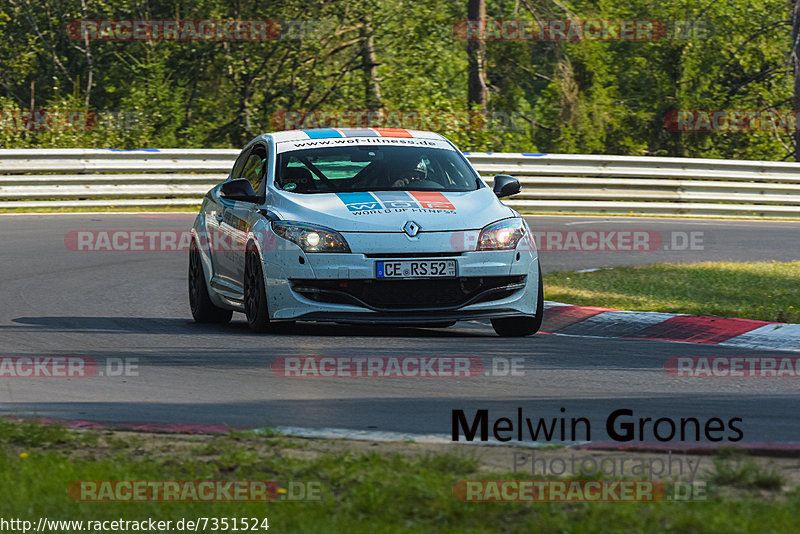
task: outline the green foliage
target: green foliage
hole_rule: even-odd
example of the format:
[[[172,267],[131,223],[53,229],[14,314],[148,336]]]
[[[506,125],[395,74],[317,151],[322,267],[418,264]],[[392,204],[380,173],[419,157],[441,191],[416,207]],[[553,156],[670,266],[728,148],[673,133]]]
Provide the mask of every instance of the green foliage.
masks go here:
[[[366,35],[373,35],[382,110],[420,111],[441,119],[440,111],[467,111],[467,42],[457,36],[453,26],[466,17],[466,1],[406,0],[279,0],[272,2],[228,2],[209,0],[179,4],[157,0],[142,4],[102,1],[82,3],[78,0],[0,0],[0,104],[4,113],[0,131],[1,147],[238,147],[257,134],[285,127],[280,111],[350,111],[367,109],[366,75],[360,47]],[[713,2],[654,3],[648,0],[575,0],[571,2],[487,0],[487,15],[494,19],[639,19],[664,21],[668,34],[654,41],[486,41],[490,112],[502,115],[506,120],[468,127],[437,119],[425,126],[449,136],[464,150],[623,154],[783,160],[794,150],[790,134],[779,132],[678,133],[665,128],[665,114],[675,110],[789,110],[794,84],[789,59],[791,32],[787,3],[778,0]],[[66,25],[80,19],[146,19],[267,19],[281,23],[285,33],[269,41],[89,41],[71,39]],[[87,129],[35,132],[7,122],[10,112],[32,109],[59,111],[81,110],[94,112],[100,120]],[[286,20],[303,23],[290,28]]]

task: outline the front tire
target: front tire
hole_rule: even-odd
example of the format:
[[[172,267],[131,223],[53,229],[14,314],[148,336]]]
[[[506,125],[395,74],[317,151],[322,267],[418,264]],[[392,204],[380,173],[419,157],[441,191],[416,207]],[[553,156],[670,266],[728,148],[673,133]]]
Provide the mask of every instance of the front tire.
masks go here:
[[[263,333],[271,330],[272,324],[269,319],[269,314],[261,259],[257,250],[253,247],[249,247],[246,254],[246,259],[244,281],[244,302],[245,312],[250,328],[255,332]]]
[[[196,242],[192,241],[190,247],[189,269],[188,278],[189,300],[192,315],[196,323],[211,323],[224,324],[230,322],[232,315],[232,310],[220,308],[211,301],[206,284],[202,263],[202,259],[198,248]]]
[[[522,337],[532,335],[538,332],[542,323],[544,312],[543,285],[541,268],[539,265],[539,276],[537,306],[537,314],[533,316],[527,316],[492,319],[491,322],[493,328],[498,335],[502,337]]]

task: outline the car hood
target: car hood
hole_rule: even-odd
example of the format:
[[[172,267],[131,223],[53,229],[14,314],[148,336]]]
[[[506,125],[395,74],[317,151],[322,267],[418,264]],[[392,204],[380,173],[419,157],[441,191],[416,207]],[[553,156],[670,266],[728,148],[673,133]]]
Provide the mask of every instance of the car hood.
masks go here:
[[[267,202],[282,219],[317,224],[342,232],[400,232],[407,221],[415,221],[423,231],[477,230],[497,220],[514,216],[515,212],[500,202],[490,188],[484,187],[477,190],[467,192],[410,191],[391,191],[305,194],[281,192],[270,192]]]

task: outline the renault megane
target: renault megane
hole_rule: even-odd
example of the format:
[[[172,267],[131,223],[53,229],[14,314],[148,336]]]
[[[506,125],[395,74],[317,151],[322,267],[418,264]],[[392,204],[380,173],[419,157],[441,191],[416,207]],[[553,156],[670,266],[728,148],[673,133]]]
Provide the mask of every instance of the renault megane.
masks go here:
[[[489,319],[500,336],[526,336],[537,332],[542,322],[543,304],[541,272],[532,233],[522,216],[498,199],[520,192],[520,183],[511,176],[498,175],[490,189],[461,152],[443,136],[431,132],[380,128],[295,130],[264,134],[249,142],[237,159],[227,180],[208,191],[193,226],[190,250],[189,289],[191,312],[197,322],[229,322],[234,311],[244,313],[252,330],[263,332],[280,322],[313,321],[430,326],[449,326],[458,320]]]

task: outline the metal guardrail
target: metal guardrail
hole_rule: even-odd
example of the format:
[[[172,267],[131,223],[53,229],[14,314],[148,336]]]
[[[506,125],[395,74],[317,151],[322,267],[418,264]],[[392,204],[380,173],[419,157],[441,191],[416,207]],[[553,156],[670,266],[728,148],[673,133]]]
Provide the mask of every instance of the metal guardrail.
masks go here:
[[[490,184],[495,174],[510,174],[520,178],[524,192],[507,200],[508,205],[526,212],[800,218],[800,163],[620,156],[500,153],[465,153],[475,167]],[[206,191],[226,177],[239,151],[234,149],[150,149],[129,151],[101,149],[0,149],[0,209],[25,208],[160,206],[197,206]]]

